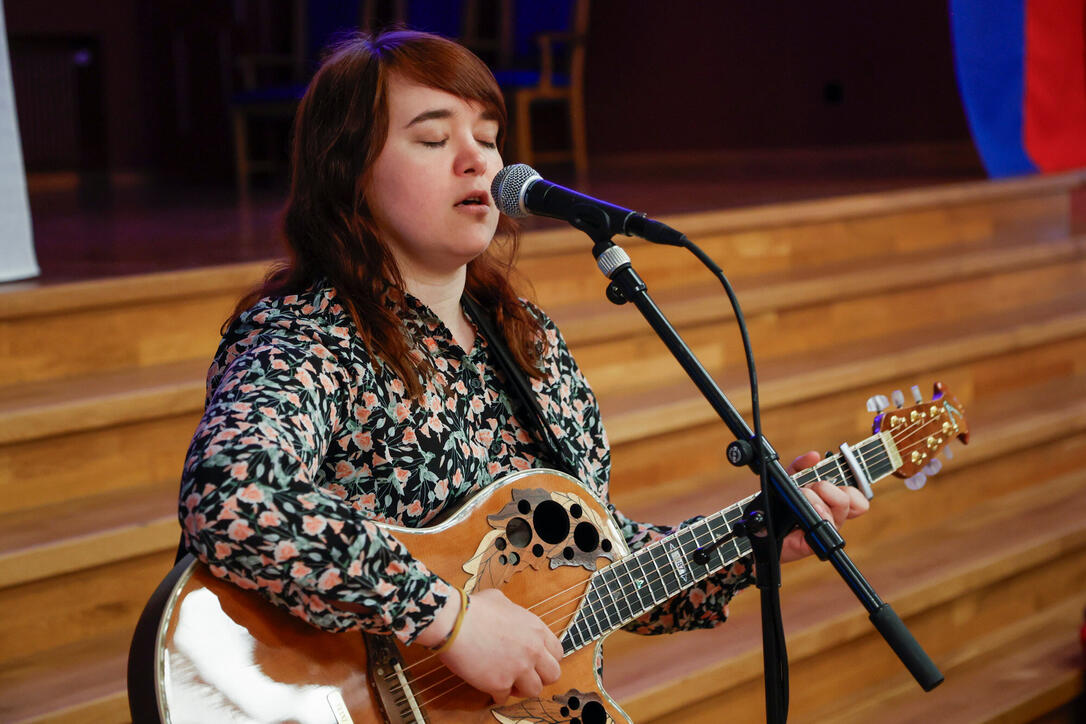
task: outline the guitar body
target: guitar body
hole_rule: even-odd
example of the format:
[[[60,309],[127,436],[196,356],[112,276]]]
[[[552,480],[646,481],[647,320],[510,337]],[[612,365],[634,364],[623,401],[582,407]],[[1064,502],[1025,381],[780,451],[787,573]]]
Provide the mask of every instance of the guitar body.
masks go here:
[[[528,724],[539,722],[627,723],[629,719],[604,692],[595,670],[600,642],[570,651],[562,662],[562,677],[534,699],[510,700],[500,707],[448,671],[430,651],[418,646],[392,646],[394,637],[324,632],[273,606],[256,593],[217,578],[189,555],[166,578],[148,604],[134,638],[129,665],[130,699],[134,721],[207,722],[433,722]],[[478,493],[450,519],[424,530],[383,526],[434,572],[468,592],[499,587],[510,600],[538,614],[560,638],[579,609],[593,571],[627,555],[626,544],[603,504],[579,482],[558,472],[535,470],[511,474]]]

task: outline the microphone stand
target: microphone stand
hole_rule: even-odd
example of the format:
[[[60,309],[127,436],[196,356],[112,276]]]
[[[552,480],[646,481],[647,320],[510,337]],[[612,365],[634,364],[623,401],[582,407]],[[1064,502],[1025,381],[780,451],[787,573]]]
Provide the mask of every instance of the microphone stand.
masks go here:
[[[843,550],[845,542],[832,524],[820,517],[780,463],[778,456],[764,436],[757,440],[751,429],[648,294],[646,284],[635,271],[626,252],[612,242],[608,219],[604,211],[586,204],[577,207],[570,223],[594,240],[593,253],[602,272],[611,280],[605,294],[615,304],[633,303],[738,440],[729,447],[729,459],[736,465],[748,465],[757,473],[764,464],[768,484],[746,509],[743,523],[755,557],[756,581],[762,593],[764,644],[770,641],[770,624],[776,632],[782,630],[778,603],[780,542],[766,537],[765,517],[779,521],[775,528],[783,534],[798,524],[819,560],[829,561],[869,613],[869,619],[925,691],[929,691],[942,682],[944,677],[888,603],[883,602]],[[786,722],[786,677],[782,677],[781,646],[764,645],[767,722]]]

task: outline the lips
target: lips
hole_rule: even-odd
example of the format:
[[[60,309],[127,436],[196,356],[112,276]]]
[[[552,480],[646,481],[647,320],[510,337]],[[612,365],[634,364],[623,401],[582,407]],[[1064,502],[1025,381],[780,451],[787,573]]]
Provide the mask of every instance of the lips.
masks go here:
[[[455,206],[479,206],[484,207],[489,206],[489,194],[485,191],[476,191],[469,194],[465,197],[455,204]]]

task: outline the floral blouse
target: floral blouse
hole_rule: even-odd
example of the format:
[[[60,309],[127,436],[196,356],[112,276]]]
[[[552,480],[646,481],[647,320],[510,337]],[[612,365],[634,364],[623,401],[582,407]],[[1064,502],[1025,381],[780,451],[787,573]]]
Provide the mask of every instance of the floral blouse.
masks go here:
[[[218,576],[259,592],[270,601],[326,631],[362,630],[393,635],[410,644],[454,591],[374,520],[419,528],[509,472],[548,465],[535,441],[518,419],[518,406],[480,333],[471,352],[464,351],[433,312],[409,295],[397,311],[419,354],[428,356],[436,373],[420,399],[407,398],[402,380],[366,351],[334,289],[317,285],[302,295],[263,299],[241,315],[226,332],[208,374],[206,408],[185,460],[179,504],[184,543]],[[547,378],[532,384],[548,425],[555,431],[563,463],[607,504],[632,550],[669,533],[672,529],[632,522],[608,503],[609,449],[597,402],[553,322],[533,305],[528,307],[543,323],[550,347],[543,360]],[[640,633],[711,627],[725,620],[729,598],[752,581],[745,559],[657,607],[627,628]]]

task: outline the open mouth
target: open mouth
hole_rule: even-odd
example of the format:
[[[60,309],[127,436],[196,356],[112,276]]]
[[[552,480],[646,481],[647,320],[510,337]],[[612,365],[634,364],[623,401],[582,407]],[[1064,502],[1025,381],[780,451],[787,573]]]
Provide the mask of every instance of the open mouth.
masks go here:
[[[479,191],[471,194],[463,199],[455,205],[458,206],[485,206],[489,205],[489,200],[486,192]]]

